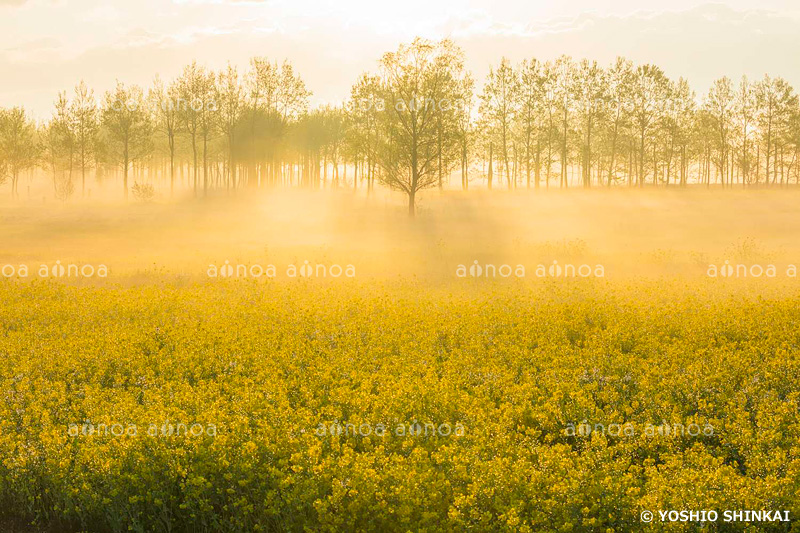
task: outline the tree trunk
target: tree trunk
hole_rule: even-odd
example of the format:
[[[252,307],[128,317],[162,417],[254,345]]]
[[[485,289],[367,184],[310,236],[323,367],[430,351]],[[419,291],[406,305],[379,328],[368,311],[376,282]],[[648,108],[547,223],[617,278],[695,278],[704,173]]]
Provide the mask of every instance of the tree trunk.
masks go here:
[[[208,186],[208,173],[207,150],[207,137],[208,136],[204,135],[203,140],[203,196],[207,198]]]
[[[493,160],[493,145],[490,141],[489,154],[488,177],[488,189],[490,190],[492,189],[493,167],[492,168]]]

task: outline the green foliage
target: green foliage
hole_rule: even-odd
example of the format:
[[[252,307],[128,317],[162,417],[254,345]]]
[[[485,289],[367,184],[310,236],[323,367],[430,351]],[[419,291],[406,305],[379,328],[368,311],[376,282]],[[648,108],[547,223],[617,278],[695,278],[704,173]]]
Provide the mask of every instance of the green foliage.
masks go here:
[[[0,281],[0,508],[6,518],[63,531],[627,531],[643,529],[639,516],[641,509],[786,509],[797,517],[800,482],[799,306],[796,291],[769,298],[677,284],[540,283],[437,289],[405,284],[376,286],[238,282],[122,288],[78,288],[52,283],[16,283]],[[463,423],[464,436],[318,436],[317,427],[335,422],[352,424]],[[146,427],[167,422],[214,424],[216,436],[146,435]],[[636,436],[574,435],[565,429],[584,420],[591,424],[632,424]],[[137,424],[138,436],[69,435],[70,426],[86,424]],[[643,427],[670,424],[713,426],[713,435],[645,435]]]

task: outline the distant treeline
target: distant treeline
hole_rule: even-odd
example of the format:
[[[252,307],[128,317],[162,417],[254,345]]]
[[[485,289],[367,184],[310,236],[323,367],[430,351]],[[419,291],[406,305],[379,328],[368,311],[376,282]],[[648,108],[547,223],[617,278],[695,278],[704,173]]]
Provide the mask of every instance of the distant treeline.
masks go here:
[[[433,42],[419,39],[381,57],[376,73],[364,73],[353,86],[349,100],[337,106],[309,107],[310,92],[292,65],[254,57],[243,75],[232,66],[215,73],[193,62],[169,84],[156,77],[149,89],[121,83],[100,98],[81,81],[71,94],[58,94],[51,120],[36,124],[22,107],[0,110],[0,186],[9,180],[12,196],[17,197],[20,177],[48,175],[55,197],[65,201],[75,194],[85,194],[87,178],[122,181],[120,193],[145,199],[187,183],[198,197],[210,190],[267,187],[362,188],[372,191],[376,182],[407,194],[412,215],[419,190],[450,184],[457,178],[464,190],[477,181],[487,187],[521,188],[670,185],[783,186],[800,183],[800,105],[794,89],[782,78],[731,81],[727,76],[715,81],[707,94],[699,98],[685,79],[671,80],[654,64],[637,65],[620,57],[610,66],[563,56],[553,61],[525,60],[515,66],[504,58],[489,73],[480,89],[464,66],[463,52],[450,41]]]

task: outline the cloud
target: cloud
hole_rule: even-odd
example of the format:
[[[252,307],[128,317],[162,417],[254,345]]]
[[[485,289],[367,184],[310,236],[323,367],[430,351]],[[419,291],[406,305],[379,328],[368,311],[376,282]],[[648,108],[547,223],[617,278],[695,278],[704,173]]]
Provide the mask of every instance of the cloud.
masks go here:
[[[35,52],[43,50],[51,50],[59,48],[61,42],[56,39],[51,37],[46,37],[37,39],[26,42],[13,47],[6,48],[5,50],[9,52]]]
[[[112,88],[116,79],[147,85],[156,73],[169,80],[193,60],[217,70],[230,61],[245,70],[251,57],[264,55],[278,60],[289,59],[305,79],[317,102],[332,102],[348,97],[351,85],[362,72],[375,69],[381,53],[396,48],[405,34],[387,33],[362,21],[350,23],[344,30],[341,20],[319,16],[275,17],[259,12],[226,18],[224,8],[211,6],[207,8],[173,12],[150,23],[130,22],[78,46],[66,36],[33,38],[0,50],[0,72],[12,72],[0,88],[0,106],[22,103],[32,108],[38,116],[50,116],[54,94],[84,79],[99,92]],[[531,57],[546,60],[565,54],[609,64],[620,54],[640,63],[649,62],[661,66],[670,77],[685,76],[699,93],[704,93],[715,78],[725,75],[735,79],[744,74],[757,79],[766,73],[783,77],[800,89],[800,72],[790,51],[800,49],[797,14],[764,10],[736,10],[717,3],[685,10],[638,11],[625,15],[586,13],[574,17],[498,22],[479,9],[465,10],[426,27],[430,37],[449,36],[465,49],[468,67],[474,72],[479,86],[489,67],[505,56],[514,62]]]
[[[745,74],[755,78],[768,74],[782,76],[800,88],[800,75],[789,51],[800,49],[799,18],[794,14],[781,14],[764,10],[735,10],[719,4],[708,4],[684,11],[638,12],[626,16],[587,14],[572,18],[562,18],[540,23],[497,26],[460,34],[455,38],[464,47],[470,64],[482,76],[489,64],[497,63],[499,57],[505,56],[514,61],[530,57],[549,59],[565,54],[578,58],[589,58],[607,64],[620,54],[640,63],[650,62],[659,65],[672,77],[685,76],[695,88],[703,92],[715,78],[727,75],[735,79]]]

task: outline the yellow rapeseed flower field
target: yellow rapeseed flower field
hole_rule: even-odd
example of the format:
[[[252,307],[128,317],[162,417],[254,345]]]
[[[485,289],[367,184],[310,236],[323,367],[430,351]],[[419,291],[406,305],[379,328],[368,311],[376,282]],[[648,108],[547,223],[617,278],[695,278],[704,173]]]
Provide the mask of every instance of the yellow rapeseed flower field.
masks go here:
[[[247,280],[184,282],[79,287],[48,281],[0,281],[0,510],[7,528],[26,526],[57,531],[630,531],[650,528],[639,519],[643,509],[781,509],[800,517],[800,289],[765,292],[704,281],[593,281],[466,282],[433,286],[411,281],[261,283]],[[734,524],[734,529],[787,531],[788,523]],[[691,531],[698,524],[673,524]]]

